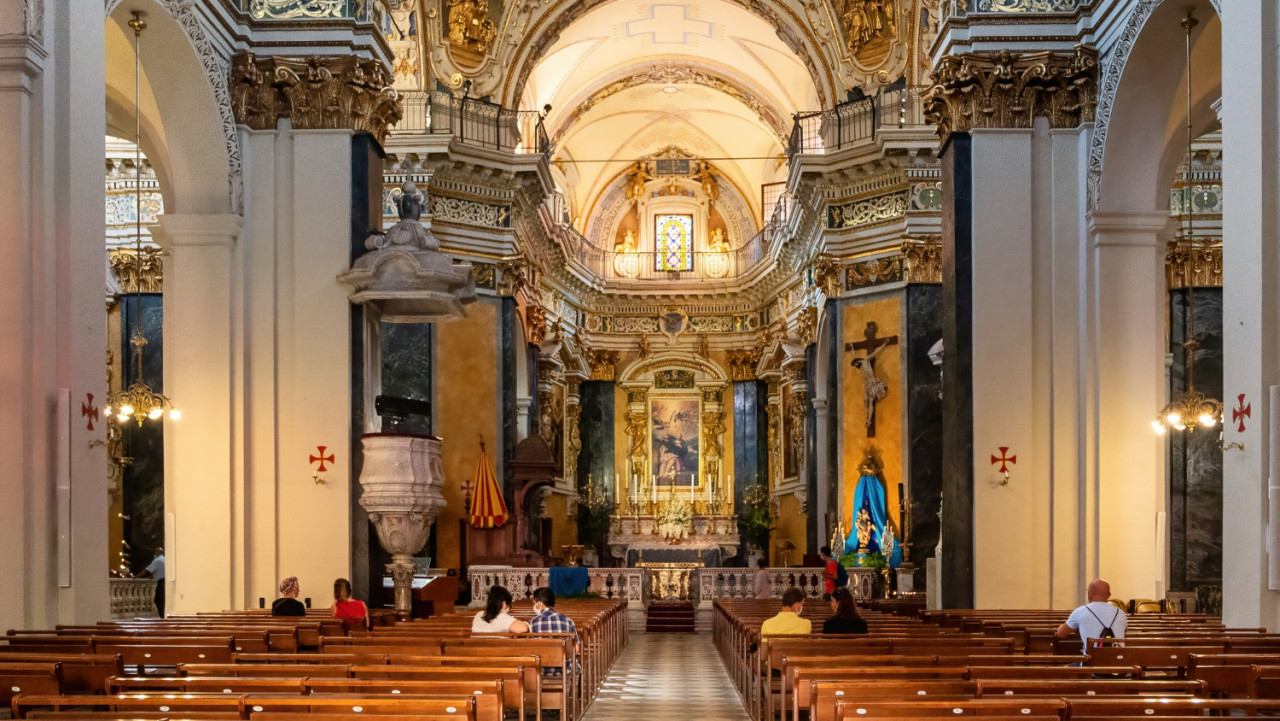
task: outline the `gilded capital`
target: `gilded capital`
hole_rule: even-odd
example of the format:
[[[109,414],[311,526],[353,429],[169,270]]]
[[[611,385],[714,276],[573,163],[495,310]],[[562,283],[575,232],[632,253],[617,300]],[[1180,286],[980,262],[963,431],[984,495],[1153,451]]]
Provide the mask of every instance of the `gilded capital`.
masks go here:
[[[940,236],[930,236],[922,238],[905,238],[901,247],[903,261],[903,276],[906,283],[938,284],[942,282],[941,239]]]
[[[1097,101],[1098,53],[1092,48],[1078,44],[1072,52],[1045,51],[1015,54],[1007,50],[991,53],[967,53],[944,57],[932,74],[933,85],[926,93],[924,101],[926,119],[938,126],[938,135],[943,138],[954,132],[965,132],[977,128],[1031,128],[1035,117],[1046,117],[1053,128],[1072,128],[1093,120]]]
[[[383,143],[390,127],[400,120],[402,113],[401,99],[392,86],[393,78],[390,72],[380,61],[349,56],[280,57],[258,57],[252,52],[241,52],[232,57],[229,76],[232,109],[236,122],[258,130],[273,130],[281,118],[290,118],[294,129],[349,129],[356,132],[368,132]]]
[[[121,292],[125,294],[138,292],[145,293],[161,293],[163,289],[163,264],[159,249],[154,247],[143,247],[140,258],[135,250],[130,248],[114,248],[109,251],[109,265],[119,281]]]
[[[1196,242],[1194,248],[1185,238],[1168,242],[1166,257],[1166,278],[1168,290],[1184,289],[1190,287],[1223,287],[1223,247],[1220,240],[1209,244]]]

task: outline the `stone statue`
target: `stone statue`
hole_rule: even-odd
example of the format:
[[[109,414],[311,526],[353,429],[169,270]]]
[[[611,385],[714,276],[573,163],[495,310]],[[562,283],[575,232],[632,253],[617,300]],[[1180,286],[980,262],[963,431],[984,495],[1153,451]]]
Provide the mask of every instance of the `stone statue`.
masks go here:
[[[426,198],[411,180],[406,180],[401,187],[401,194],[395,201],[400,220],[384,234],[373,233],[366,241],[366,247],[370,250],[378,250],[393,246],[407,246],[413,249],[422,250],[439,251],[439,242],[420,220],[426,205]]]
[[[626,197],[630,200],[637,201],[645,194],[645,185],[651,178],[643,161],[637,163],[628,176],[626,192]]]
[[[486,52],[496,35],[497,30],[493,21],[488,18],[488,0],[448,0],[448,12],[449,40],[455,45],[479,53]]]
[[[700,334],[698,342],[698,354],[704,358],[710,358],[709,340],[706,334]]]
[[[701,183],[703,194],[707,197],[709,202],[713,204],[718,200],[720,192],[717,179],[708,163],[700,163],[696,177]]]
[[[637,244],[634,232],[630,228],[624,232],[623,240],[615,245],[614,250],[615,253],[627,253],[636,252]]]
[[[641,334],[639,342],[639,349],[638,354],[641,359],[647,358],[651,352],[651,348],[648,334]]]
[[[708,242],[708,251],[720,253],[729,252],[730,248],[729,244],[725,236],[725,231],[721,228],[715,228],[711,233]]]

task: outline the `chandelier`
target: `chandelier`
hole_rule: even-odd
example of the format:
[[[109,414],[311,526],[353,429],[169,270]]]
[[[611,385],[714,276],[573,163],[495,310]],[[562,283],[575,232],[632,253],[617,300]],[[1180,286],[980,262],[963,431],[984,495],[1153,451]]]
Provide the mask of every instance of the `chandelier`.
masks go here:
[[[146,420],[158,420],[168,413],[171,419],[178,420],[181,414],[166,396],[156,392],[143,380],[143,351],[148,342],[141,330],[141,282],[139,276],[134,283],[135,327],[130,340],[136,371],[136,378],[128,388],[111,392],[108,397],[108,403],[104,410],[109,417],[114,412],[117,420],[122,423],[133,419],[140,428]],[[135,35],[135,195],[135,263],[141,264],[143,256],[142,231],[142,176],[140,122],[140,35],[147,26],[140,13],[134,12],[129,24]]]
[[[1214,428],[1222,422],[1223,403],[1196,390],[1194,383],[1195,355],[1200,346],[1195,330],[1195,290],[1194,281],[1188,285],[1187,318],[1187,339],[1182,345],[1185,351],[1187,388],[1165,406],[1151,423],[1156,434],[1163,434],[1170,429],[1193,432],[1197,427]],[[1191,31],[1198,23],[1190,11],[1180,24],[1185,29],[1185,47],[1187,67],[1186,101],[1187,119],[1187,163],[1184,175],[1185,183],[1184,193],[1191,189],[1193,153],[1193,133],[1191,113],[1191,90],[1192,76],[1191,53]],[[1187,196],[1183,203],[1186,239],[1192,256],[1197,251],[1194,233],[1191,198]]]

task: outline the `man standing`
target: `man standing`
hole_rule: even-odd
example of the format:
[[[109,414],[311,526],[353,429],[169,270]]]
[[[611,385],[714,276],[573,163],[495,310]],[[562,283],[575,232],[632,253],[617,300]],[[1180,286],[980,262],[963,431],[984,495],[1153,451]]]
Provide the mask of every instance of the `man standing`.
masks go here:
[[[1074,631],[1078,631],[1083,642],[1083,652],[1088,655],[1090,639],[1124,638],[1128,619],[1124,611],[1107,602],[1111,594],[1109,583],[1102,579],[1096,579],[1087,586],[1087,603],[1074,610],[1066,621],[1057,630],[1057,637],[1068,638]]]
[[[839,571],[839,565],[832,555],[832,552],[829,546],[824,546],[820,548],[820,555],[824,562],[824,600],[830,600],[835,589]]]
[[[763,622],[760,631],[761,637],[780,635],[806,635],[812,633],[812,625],[810,620],[801,617],[805,598],[804,592],[795,587],[790,587],[784,593],[781,601],[782,607],[779,613],[773,617]]]
[[[165,560],[163,548],[157,547],[153,560],[143,571],[137,574],[137,578],[154,578],[156,582],[156,588],[154,596],[154,601],[159,617],[164,619],[165,613]]]

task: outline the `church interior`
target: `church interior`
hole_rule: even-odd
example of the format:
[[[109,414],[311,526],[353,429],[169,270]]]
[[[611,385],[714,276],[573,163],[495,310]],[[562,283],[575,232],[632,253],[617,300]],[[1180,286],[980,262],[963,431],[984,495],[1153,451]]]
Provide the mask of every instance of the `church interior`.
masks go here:
[[[674,713],[758,721],[964,715],[1080,719],[1160,714],[1280,714],[1280,52],[1280,4],[1267,0],[112,0],[16,0],[0,6],[0,143],[13,151],[1,194],[0,314],[11,333],[0,355],[0,483],[14,505],[0,513],[0,689],[19,717],[208,718],[380,715],[401,719],[542,717],[608,721]],[[1119,610],[1100,638],[1072,610]],[[780,605],[800,610],[803,631],[769,632]],[[818,625],[831,618],[866,620],[853,640]],[[512,633],[486,638],[478,627],[510,612]],[[280,618],[279,598],[300,604],[297,618]],[[359,675],[360,663],[407,669]]]

